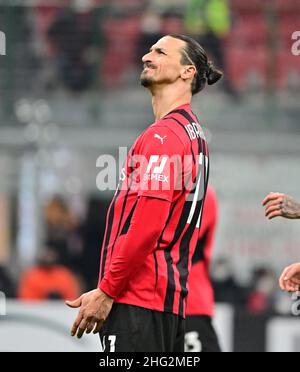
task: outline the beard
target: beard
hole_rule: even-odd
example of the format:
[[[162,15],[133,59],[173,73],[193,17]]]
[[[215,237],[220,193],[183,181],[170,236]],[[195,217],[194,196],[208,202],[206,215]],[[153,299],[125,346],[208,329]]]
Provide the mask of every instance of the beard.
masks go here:
[[[150,87],[153,83],[153,80],[149,78],[143,77],[141,77],[140,80],[141,85],[146,88]]]
[[[140,77],[140,82],[142,86],[146,88],[150,87],[153,83],[153,78],[147,77],[144,73],[143,71]]]
[[[140,78],[140,82],[142,86],[146,88],[150,88],[154,86],[158,86],[161,85],[174,83],[175,80],[176,79],[169,76],[163,76],[165,77],[158,76],[155,77],[150,75],[149,77],[144,71],[141,74]]]

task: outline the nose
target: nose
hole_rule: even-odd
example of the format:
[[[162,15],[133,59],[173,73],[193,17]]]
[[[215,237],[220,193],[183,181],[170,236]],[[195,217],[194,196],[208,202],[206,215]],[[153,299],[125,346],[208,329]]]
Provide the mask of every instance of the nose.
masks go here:
[[[142,62],[144,63],[148,62],[152,62],[151,56],[152,52],[149,52],[145,54],[142,58]]]

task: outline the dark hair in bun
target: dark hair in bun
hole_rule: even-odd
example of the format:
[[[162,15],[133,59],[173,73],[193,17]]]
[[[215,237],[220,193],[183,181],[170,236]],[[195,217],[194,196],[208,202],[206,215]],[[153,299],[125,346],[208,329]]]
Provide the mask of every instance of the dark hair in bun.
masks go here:
[[[198,93],[203,90],[206,84],[210,85],[214,84],[222,78],[223,74],[220,70],[216,69],[211,61],[209,61],[206,53],[202,46],[192,38],[188,36],[176,34],[167,35],[169,36],[183,41],[187,44],[182,51],[182,59],[181,63],[184,65],[192,64],[196,67],[197,73],[192,83],[192,94],[194,95]]]

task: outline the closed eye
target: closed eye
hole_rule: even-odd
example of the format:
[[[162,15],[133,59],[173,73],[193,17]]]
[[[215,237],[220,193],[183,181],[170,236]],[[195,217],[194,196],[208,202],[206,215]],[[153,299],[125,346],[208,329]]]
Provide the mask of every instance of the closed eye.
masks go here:
[[[167,55],[165,51],[163,49],[159,48],[151,48],[150,51],[151,52],[154,50],[159,54]]]

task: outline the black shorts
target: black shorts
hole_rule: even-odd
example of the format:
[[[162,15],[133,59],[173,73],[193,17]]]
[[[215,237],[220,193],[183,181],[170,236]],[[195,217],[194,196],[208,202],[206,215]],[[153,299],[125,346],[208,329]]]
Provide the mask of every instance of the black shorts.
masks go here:
[[[173,314],[160,312],[134,306],[124,304],[114,303],[111,311],[100,332],[100,339],[103,352],[184,352],[184,338],[185,332],[184,325],[185,323],[183,318]]]
[[[185,350],[191,352],[221,352],[217,336],[214,328],[212,324],[212,319],[208,316],[187,316],[186,321],[185,347]]]

